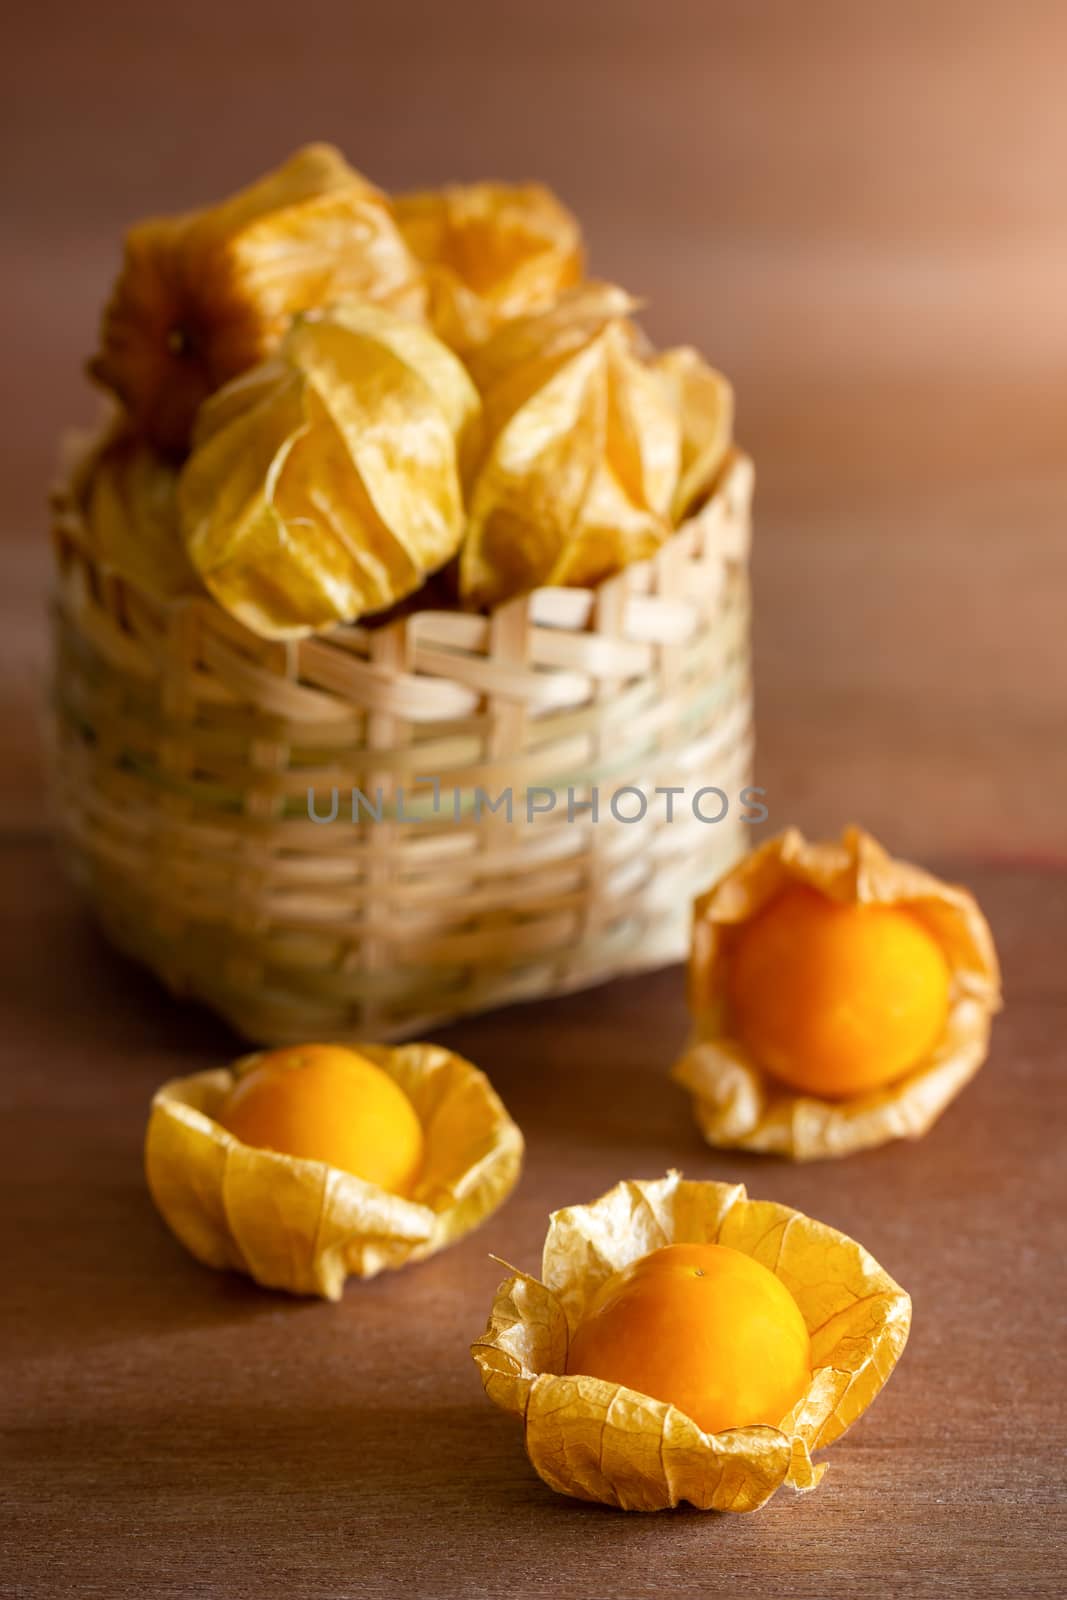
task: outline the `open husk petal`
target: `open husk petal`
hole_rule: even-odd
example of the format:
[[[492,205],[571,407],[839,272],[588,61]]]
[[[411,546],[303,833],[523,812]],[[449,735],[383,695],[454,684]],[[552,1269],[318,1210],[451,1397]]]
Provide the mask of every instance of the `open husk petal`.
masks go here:
[[[499,1288],[485,1334],[471,1348],[489,1398],[522,1422],[529,1459],[546,1484],[559,1492],[632,1510],[659,1510],[687,1501],[702,1509],[746,1511],[758,1510],[783,1483],[801,1492],[815,1488],[825,1468],[811,1462],[812,1453],[832,1443],[870,1405],[888,1377],[908,1340],[911,1299],[854,1240],[781,1204],[749,1200],[742,1185],[687,1181],[673,1172],[658,1181],[624,1181],[591,1205],[571,1207],[553,1214],[544,1248],[541,1282],[517,1272]],[[745,1252],[775,1273],[795,1297],[811,1336],[813,1368],[809,1390],[777,1428],[761,1426],[707,1434],[676,1408],[619,1386],[566,1371],[569,1338],[599,1287],[616,1271],[664,1244],[717,1242]]]
[[[393,1048],[360,1044],[360,1051],[388,1073],[410,1098],[424,1130],[426,1160],[411,1198],[401,1197],[326,1164],[247,1146],[227,1132],[214,1118],[236,1078],[256,1064],[259,1055],[246,1056],[232,1068],[208,1071],[166,1083],[154,1096],[146,1138],[146,1176],[156,1206],[172,1231],[195,1257],[209,1266],[246,1273],[265,1287],[338,1300],[347,1276],[367,1277],[429,1256],[476,1227],[504,1201],[518,1180],[523,1151],[523,1137],[483,1073],[462,1058],[434,1044],[412,1044]]]
[[[1001,1003],[999,967],[990,929],[973,895],[910,864],[892,859],[871,836],[852,826],[836,842],[812,843],[792,828],[751,853],[695,902],[689,980],[693,1035],[672,1076],[692,1094],[696,1119],[709,1143],[809,1160],[843,1155],[902,1137],[920,1138],[980,1067],[988,1051],[991,1022]],[[724,988],[733,932],[792,881],[806,883],[836,900],[909,906],[941,944],[953,978],[949,1014],[942,1037],[928,1059],[896,1083],[851,1098],[830,1100],[796,1092],[776,1080],[730,1035]]]
[[[390,607],[410,594],[457,551],[465,525],[462,473],[475,448],[481,402],[461,363],[428,329],[355,301],[295,321],[276,358],[233,381],[203,406],[198,423],[194,450],[180,477],[179,504],[188,555],[217,601],[247,626],[265,637],[295,636]]]
[[[516,185],[481,182],[399,196],[394,201],[395,216],[409,249],[422,266],[429,299],[428,316],[441,339],[464,353],[482,343],[504,320],[548,305],[567,287],[579,281],[583,268],[583,249],[578,221],[548,189],[538,184]]]

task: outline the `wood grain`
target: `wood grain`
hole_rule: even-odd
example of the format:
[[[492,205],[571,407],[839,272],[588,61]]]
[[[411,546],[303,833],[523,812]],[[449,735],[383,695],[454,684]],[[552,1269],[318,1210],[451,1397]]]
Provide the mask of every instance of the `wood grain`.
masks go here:
[[[620,0],[615,4],[312,0],[146,7],[140,0],[42,0],[7,17],[0,69],[0,296],[6,378],[0,394],[0,710],[4,741],[0,798],[0,1243],[6,1268],[0,1358],[4,1477],[0,1516],[4,1595],[248,1600],[529,1595],[1058,1596],[1065,1592],[1062,1122],[1065,1098],[1067,858],[1065,359],[1067,101],[1061,92],[1067,16],[1057,0],[901,0],[891,8],[839,0]],[[507,1209],[482,1232],[420,1269],[350,1290],[339,1307],[291,1302],[195,1266],[151,1211],[138,1153],[150,1091],[166,1077],[228,1059],[239,1047],[210,1017],[179,1007],[105,948],[56,871],[48,845],[36,721],[46,671],[44,496],[60,428],[94,413],[81,372],[126,221],[225,194],[308,137],[334,138],[361,168],[391,188],[494,173],[553,182],[584,218],[595,268],[644,293],[655,338],[698,343],[737,383],[740,435],[759,467],[755,551],[759,766],[774,820],[826,832],[855,817],[904,853],[952,860],[987,903],[1006,963],[1008,1004],[988,1067],[924,1142],[812,1169],[708,1153],[664,1074],[685,1029],[677,972],[486,1018],[445,1036],[488,1069],[530,1138],[527,1177]],[[800,1206],[860,1237],[915,1296],[915,1332],[885,1395],[837,1448],[814,1496],[779,1496],[757,1517],[626,1517],[555,1498],[527,1467],[515,1429],[484,1398],[469,1354],[499,1276],[488,1250],[535,1269],[548,1209],[673,1165]]]
[[[0,1199],[7,1287],[2,1359],[7,1593],[33,1600],[52,1595],[336,1599],[359,1596],[712,1595],[856,1596],[870,1580],[876,1594],[1052,1597],[1063,1592],[1067,1358],[1060,1275],[1067,1238],[1062,1201],[1063,1040],[1067,1022],[1060,956],[1067,940],[1067,878],[985,869],[969,876],[995,924],[1010,997],[989,1064],[924,1142],[812,1167],[711,1153],[698,1141],[685,1099],[664,1077],[685,1028],[678,970],[551,1003],[505,1011],[448,1031],[442,1039],[486,1067],[528,1136],[528,1168],[514,1199],[478,1233],[426,1265],[349,1288],[340,1306],[292,1301],[194,1264],[154,1215],[140,1172],[140,1147],[149,1096],[159,1080],[226,1060],[237,1046],[209,1017],[181,1008],[105,948],[39,846],[5,849],[0,964],[10,986],[0,1142]],[[622,1176],[655,1176],[674,1164],[690,1175],[745,1181],[753,1194],[791,1203],[857,1236],[914,1295],[914,1332],[898,1370],[870,1413],[830,1453],[825,1483],[808,1498],[782,1493],[754,1517],[617,1514],[554,1497],[526,1463],[517,1429],[485,1400],[467,1346],[482,1329],[500,1272],[488,1252],[535,1271],[549,1209],[594,1196]]]

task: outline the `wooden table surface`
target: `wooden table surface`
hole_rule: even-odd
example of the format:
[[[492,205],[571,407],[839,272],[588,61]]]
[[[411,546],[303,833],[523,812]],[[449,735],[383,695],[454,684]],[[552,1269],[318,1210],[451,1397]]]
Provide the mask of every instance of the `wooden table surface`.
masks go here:
[[[1058,1596],[1065,1592],[1063,1111],[1067,1073],[1067,706],[1064,226],[1066,12],[1059,0],[1031,0],[1023,18],[1000,0],[816,0],[626,0],[616,5],[409,0],[397,5],[190,0],[178,10],[119,0],[40,0],[7,18],[0,70],[0,315],[6,323],[0,413],[0,872],[0,1253],[5,1265],[0,1340],[0,1593],[29,1600],[515,1595]],[[226,1061],[240,1046],[215,1020],[177,1005],[106,948],[53,863],[35,732],[46,660],[44,494],[60,430],[93,414],[80,371],[129,219],[210,201],[314,136],[336,140],[360,168],[391,189],[481,175],[545,178],[583,217],[594,267],[647,297],[646,325],[657,342],[694,341],[736,381],[740,438],[758,462],[755,573],[759,759],[773,821],[827,834],[858,819],[900,853],[945,866],[977,888],[996,927],[1008,993],[989,1065],[925,1141],[811,1168],[709,1153],[665,1073],[686,1029],[678,971],[486,1018],[442,1035],[488,1070],[528,1136],[527,1173],[509,1205],[475,1236],[420,1268],[349,1289],[339,1307],[291,1301],[197,1266],[155,1217],[141,1178],[140,1146],[151,1090],[167,1077]],[[913,1338],[884,1396],[837,1447],[814,1495],[781,1494],[757,1516],[627,1516],[558,1499],[531,1472],[515,1427],[486,1401],[469,1355],[500,1274],[489,1251],[535,1271],[549,1210],[673,1165],[796,1205],[859,1237],[915,1297]]]
[[[807,1168],[707,1151],[666,1071],[685,1029],[678,969],[456,1026],[441,1038],[486,1067],[528,1137],[527,1169],[515,1196],[483,1229],[425,1265],[349,1287],[340,1305],[292,1300],[196,1265],[156,1217],[141,1177],[141,1144],[149,1095],[161,1079],[226,1060],[237,1047],[218,1022],[172,1001],[106,947],[61,881],[45,843],[5,847],[1,964],[8,984],[8,1061],[0,1122],[0,1209],[6,1233],[3,1367],[5,1595],[338,1599],[350,1596],[858,1595],[1055,1596],[1064,1593],[1064,1186],[1067,876],[1002,869],[966,871],[995,925],[1010,996],[988,1065],[925,1141]],[[782,1491],[757,1515],[629,1515],[567,1501],[545,1488],[525,1460],[519,1430],[485,1398],[467,1346],[482,1329],[500,1272],[488,1252],[535,1272],[550,1208],[592,1198],[623,1176],[657,1176],[673,1164],[693,1176],[745,1181],[751,1193],[790,1203],[857,1236],[914,1296],[914,1331],[897,1371],[871,1410],[828,1455],[830,1471],[812,1496]]]

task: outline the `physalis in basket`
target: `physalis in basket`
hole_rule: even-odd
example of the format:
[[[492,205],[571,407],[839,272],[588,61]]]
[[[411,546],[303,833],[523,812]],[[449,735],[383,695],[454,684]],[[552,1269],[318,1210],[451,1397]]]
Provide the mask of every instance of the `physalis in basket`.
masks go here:
[[[259,634],[281,637],[386,609],[410,594],[458,551],[465,525],[463,478],[477,445],[480,399],[463,365],[428,329],[364,303],[350,302],[295,320],[274,358],[231,382],[202,407],[178,495],[187,550],[206,585],[227,609]]]
[[[58,520],[75,529],[100,569],[130,580],[141,590],[164,600],[198,592],[202,586],[182,539],[178,509],[178,468],[152,444],[120,425],[107,428],[101,437],[90,442],[68,479],[56,490],[53,505]]]
[[[146,1140],[146,1173],[151,1193],[166,1223],[195,1257],[207,1265],[244,1272],[268,1287],[338,1299],[347,1275],[365,1277],[427,1257],[475,1227],[502,1203],[518,1180],[523,1150],[522,1135],[483,1074],[465,1060],[431,1043],[400,1046],[310,1044],[248,1056],[228,1069],[204,1072],[163,1085],[154,1098]]]
[[[548,189],[538,184],[517,185],[483,182],[398,196],[394,210],[405,241],[422,267],[429,298],[429,315],[433,328],[445,342],[461,353],[475,348],[507,319],[550,305],[565,288],[582,280],[583,252],[580,228],[575,218]]]
[[[286,638],[390,612],[433,580],[431,602],[489,607],[543,584],[591,586],[657,550],[712,491],[731,447],[733,406],[729,385],[690,348],[654,353],[632,319],[637,304],[619,288],[585,281],[579,224],[555,196],[538,184],[455,184],[390,200],[326,145],[313,145],[226,202],[195,213],[146,221],[131,229],[90,372],[120,403],[115,429],[138,453],[142,499],[148,467],[177,478],[180,553],[169,549],[154,522],[136,551],[135,523],[79,531],[91,554],[157,599],[203,587],[247,628],[267,638]],[[108,470],[98,451],[86,471]]]
[[[987,1050],[991,1017],[1000,1004],[999,972],[990,929],[972,896],[902,862],[893,861],[870,836],[853,827],[837,843],[809,844],[794,829],[770,841],[732,870],[695,903],[689,985],[695,1034],[674,1074],[693,1094],[697,1117],[710,1143],[776,1151],[802,1159],[836,1154],[924,1132],[979,1067]]]
[[[424,1157],[424,1133],[409,1097],[385,1071],[352,1049],[335,1045],[310,1045],[267,1052],[238,1078],[217,1111],[219,1124],[244,1144],[323,1163],[397,1194],[409,1195],[419,1174]]]
[[[265,357],[282,338],[294,313],[352,295],[417,316],[426,302],[422,275],[403,240],[386,197],[328,145],[312,145],[298,151],[281,167],[219,205],[188,214],[142,221],[128,232],[122,269],[104,313],[100,351],[89,367],[93,377],[118,395],[138,432],[162,449],[180,455],[187,447],[197,409],[209,394]]]

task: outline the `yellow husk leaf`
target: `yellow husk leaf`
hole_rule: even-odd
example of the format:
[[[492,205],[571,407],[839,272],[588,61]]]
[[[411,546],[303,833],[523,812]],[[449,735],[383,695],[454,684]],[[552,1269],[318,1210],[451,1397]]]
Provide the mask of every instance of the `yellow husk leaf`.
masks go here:
[[[78,530],[79,537],[100,568],[129,581],[147,595],[166,600],[203,590],[187,554],[180,532],[177,497],[178,474],[173,464],[153,447],[120,428],[111,427],[81,450],[55,500],[57,512]]]
[[[654,362],[654,368],[664,384],[681,423],[681,468],[672,503],[672,515],[676,523],[682,521],[710,491],[720,471],[732,441],[734,404],[732,388],[725,378],[706,364],[697,351],[689,347],[680,347],[662,353]]]
[[[517,186],[483,182],[400,196],[394,202],[396,218],[408,246],[422,266],[429,294],[429,317],[437,333],[447,344],[464,353],[483,341],[508,318],[549,305],[561,291],[580,280],[584,261],[579,223],[548,189],[536,184]]]
[[[791,828],[749,855],[695,902],[689,976],[693,1035],[672,1076],[692,1093],[695,1116],[709,1144],[780,1154],[803,1161],[844,1155],[898,1138],[920,1138],[981,1066],[987,1054],[992,1017],[1001,1004],[999,967],[990,929],[972,894],[944,883],[917,867],[891,858],[871,836],[852,826],[838,842],[811,843]],[[794,1092],[765,1072],[730,1032],[724,990],[733,932],[792,880],[810,884],[835,900],[908,905],[940,942],[952,974],[950,1011],[944,1034],[928,1060],[896,1083],[850,1099],[827,1100]]]
[[[583,350],[612,322],[623,323],[638,307],[638,302],[619,286],[593,280],[565,292],[550,309],[510,320],[486,343],[466,357],[466,366],[482,398],[484,437],[491,442],[521,406],[540,390],[568,359]]]
[[[426,329],[363,303],[345,303],[324,313],[297,319],[274,360],[237,379],[203,407],[178,494],[183,528],[191,560],[218,601],[251,629],[268,637],[292,636],[387,608],[408,595],[457,551],[464,530],[463,471],[476,447],[480,402],[461,363]]]
[[[520,1175],[523,1137],[483,1073],[462,1058],[436,1045],[414,1044],[394,1048],[360,1044],[360,1051],[388,1073],[408,1095],[422,1124],[425,1141],[425,1165],[411,1198],[403,1198],[328,1165],[244,1145],[213,1119],[236,1079],[256,1063],[258,1054],[241,1059],[232,1069],[211,1070],[166,1083],[153,1098],[145,1149],[146,1178],[156,1206],[175,1235],[197,1259],[209,1266],[243,1272],[265,1287],[338,1300],[348,1275],[364,1278],[426,1258],[481,1224],[509,1195]]]
[[[780,1204],[748,1200],[743,1185],[688,1181],[673,1171],[661,1180],[623,1182],[592,1204],[553,1213],[544,1249],[541,1281],[516,1273],[497,1292],[486,1332],[471,1348],[489,1398],[523,1422],[527,1452],[538,1475],[557,1492],[630,1510],[657,1511],[687,1501],[700,1509],[744,1512],[759,1509],[783,1483],[803,1492],[816,1486],[825,1468],[811,1464],[811,1453],[832,1443],[866,1410],[888,1377],[908,1340],[911,1299],[859,1244],[831,1228]],[[565,1373],[569,1340],[596,1291],[615,1272],[663,1244],[713,1241],[743,1251],[774,1272],[795,1297],[811,1335],[813,1368],[809,1391],[777,1428],[759,1426],[707,1434],[676,1408],[603,1380]]]
[[[486,385],[489,443],[472,495],[470,523],[460,561],[460,587],[465,600],[491,606],[538,585],[592,585],[629,563],[651,555],[671,533],[671,508],[681,464],[681,426],[662,382],[635,353],[633,329],[617,317],[604,317],[604,297],[618,292],[602,287],[574,323],[561,306],[544,320],[544,356],[538,351],[537,328],[505,329],[497,338],[520,358],[509,379],[507,358],[489,347],[474,367]]]
[[[425,286],[384,196],[328,145],[311,145],[295,153],[283,166],[217,206],[186,215],[143,221],[128,232],[122,269],[104,313],[100,352],[90,366],[91,375],[116,393],[131,415],[135,429],[165,451],[179,454],[187,444],[196,411],[206,396],[271,353],[295,314],[349,296],[365,298],[405,315],[420,316],[425,309]]]

